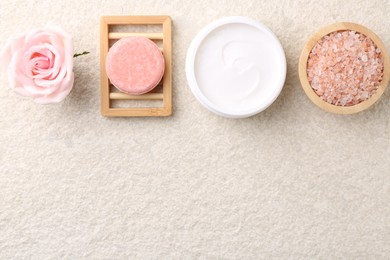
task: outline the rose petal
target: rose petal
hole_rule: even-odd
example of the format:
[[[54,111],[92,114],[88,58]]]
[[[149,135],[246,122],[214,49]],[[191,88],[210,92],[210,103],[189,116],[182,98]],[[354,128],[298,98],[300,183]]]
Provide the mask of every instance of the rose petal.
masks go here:
[[[12,55],[18,50],[19,50],[24,47],[23,46],[24,42],[25,34],[20,34],[15,36],[11,36],[6,43],[6,44],[0,53],[0,72],[3,71],[3,73],[7,73],[7,69],[10,64],[12,59]]]
[[[21,50],[15,52],[13,56],[10,64],[11,76],[17,81],[21,83],[21,85],[34,85],[32,78],[27,75],[25,75],[23,68],[23,67],[27,65],[25,64],[22,58],[23,54]]]
[[[37,74],[33,76],[33,79],[48,79],[51,74],[53,73],[52,69],[40,70],[42,69],[34,69],[33,72]]]
[[[36,57],[30,60],[30,64],[33,69],[34,70],[38,70],[40,72],[44,72],[51,69],[50,68],[49,66],[50,64],[49,59],[46,57],[42,57]]]
[[[72,71],[69,76],[65,77],[65,80],[61,82],[60,86],[57,90],[57,91],[49,95],[35,98],[34,100],[36,103],[43,104],[47,104],[56,103],[60,102],[67,97],[71,90],[72,90],[74,82],[74,74]]]
[[[44,87],[54,87],[57,85],[62,81],[66,74],[67,73],[65,64],[62,65],[64,66],[59,66],[60,71],[59,72],[52,80],[51,77],[48,79],[35,78],[34,81],[37,85]],[[53,73],[52,75],[54,75]]]
[[[35,85],[25,85],[24,88],[32,95],[30,96],[36,97],[45,96],[50,94],[56,91],[57,91],[58,88],[52,88],[42,87]]]
[[[7,74],[8,74],[8,79],[9,87],[15,92],[23,96],[30,96],[30,92],[29,92],[25,89],[24,89],[23,85],[22,85],[17,81],[15,79],[12,75],[13,75],[13,73],[9,67]]]
[[[36,55],[45,57],[51,58],[52,56],[51,52],[42,44],[38,45],[31,46],[25,54],[25,56],[29,59],[34,58]],[[50,57],[49,56],[50,54]]]
[[[22,60],[19,65],[19,68],[26,77],[30,79],[33,77],[32,68],[29,60],[28,60],[24,58],[22,58]]]
[[[54,46],[47,44],[43,45],[49,50],[51,51],[53,56],[52,60],[53,64],[51,67],[52,69],[52,73],[49,79],[51,80],[56,78],[61,68],[63,60],[63,55],[61,55],[61,52],[57,50]]]

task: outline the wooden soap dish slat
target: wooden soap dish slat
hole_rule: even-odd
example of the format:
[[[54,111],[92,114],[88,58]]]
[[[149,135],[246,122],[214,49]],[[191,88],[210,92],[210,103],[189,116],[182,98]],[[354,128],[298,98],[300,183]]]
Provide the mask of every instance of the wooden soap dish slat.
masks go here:
[[[101,78],[101,115],[109,117],[123,117],[146,116],[169,116],[172,112],[172,67],[171,18],[167,16],[101,16],[100,32]],[[117,40],[131,36],[141,36],[146,37],[152,40],[162,40],[163,46],[160,50],[162,51],[165,63],[165,70],[163,80],[158,84],[162,86],[162,93],[151,92],[140,95],[131,95],[111,90],[110,86],[111,84],[107,76],[105,68],[106,64],[106,59],[110,46],[110,40]],[[131,26],[148,25],[162,25],[162,32],[132,32],[130,31],[116,32],[109,31],[113,26],[128,25],[125,30],[130,30]],[[113,107],[113,100],[121,100],[125,102],[128,100],[136,100],[142,103],[152,100],[162,100],[162,107],[148,107],[145,103],[145,107],[134,107],[130,105],[127,107]]]
[[[163,33],[124,33],[114,32],[110,32],[109,35],[109,39],[119,39],[127,37],[136,36],[140,36],[148,38],[152,40],[162,40],[163,38]]]
[[[110,99],[113,100],[163,100],[163,93],[148,93],[141,95],[133,95],[117,92],[111,92],[110,95]]]
[[[132,114],[135,114],[135,116],[166,116],[166,112],[163,108],[149,107],[142,108],[136,107],[138,108],[132,108]],[[113,108],[106,112],[105,116],[110,117],[129,117],[129,115],[128,108]]]

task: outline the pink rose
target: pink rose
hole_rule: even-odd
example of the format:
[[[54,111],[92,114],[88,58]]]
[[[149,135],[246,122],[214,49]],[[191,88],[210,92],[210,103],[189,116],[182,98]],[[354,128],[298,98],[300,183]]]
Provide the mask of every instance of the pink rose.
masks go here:
[[[60,102],[69,94],[72,89],[74,81],[73,64],[73,44],[71,35],[67,33],[62,29],[58,27],[49,27],[42,29],[38,29],[19,35],[10,38],[0,55],[0,68],[3,72],[7,72],[10,87],[17,93],[24,96],[32,97],[35,102],[41,104],[47,104]]]

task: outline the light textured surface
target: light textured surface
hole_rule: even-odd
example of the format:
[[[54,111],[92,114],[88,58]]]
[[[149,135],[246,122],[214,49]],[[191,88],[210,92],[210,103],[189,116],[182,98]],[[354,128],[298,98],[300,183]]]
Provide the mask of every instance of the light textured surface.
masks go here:
[[[297,74],[297,65],[299,54],[309,36],[322,26],[338,21],[349,21],[363,24],[377,33],[386,46],[390,47],[390,2],[384,0],[336,1],[219,1],[213,0],[191,1],[76,1],[41,1],[1,0],[0,5],[0,47],[11,33],[51,24],[59,25],[73,34],[76,51],[89,50],[91,54],[75,59],[75,88],[62,104],[45,106],[38,105],[11,92],[2,77],[0,94],[0,259],[287,259],[389,259],[390,252],[390,91],[386,91],[381,100],[367,112],[349,116],[328,114],[313,105],[301,89]],[[258,116],[237,120],[227,119],[211,114],[194,99],[186,83],[184,68],[186,50],[197,31],[213,20],[227,15],[243,15],[259,20],[271,28],[280,39],[288,58],[288,76],[282,94],[272,106]],[[111,119],[99,115],[99,15],[130,15],[149,14],[167,14],[172,16],[174,27],[173,35],[174,115],[168,118],[133,118]]]

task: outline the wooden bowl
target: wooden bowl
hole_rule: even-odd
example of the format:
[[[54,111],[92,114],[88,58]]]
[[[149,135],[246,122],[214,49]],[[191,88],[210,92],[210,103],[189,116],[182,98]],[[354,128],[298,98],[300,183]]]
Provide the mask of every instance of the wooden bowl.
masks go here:
[[[375,103],[382,95],[387,87],[390,76],[390,63],[387,51],[383,43],[375,33],[365,27],[358,24],[346,22],[340,22],[342,23],[337,23],[324,27],[314,34],[309,40],[302,51],[299,62],[299,76],[302,87],[309,98],[312,102],[324,110],[328,112],[339,114],[353,114],[365,110]],[[310,52],[318,41],[325,36],[336,31],[343,31],[346,30],[352,30],[371,38],[376,45],[380,49],[384,59],[384,66],[383,77],[377,90],[370,98],[355,105],[349,106],[339,106],[328,103],[319,97],[312,88],[308,80],[307,73],[307,64]]]

